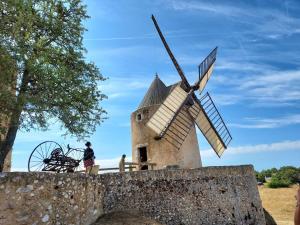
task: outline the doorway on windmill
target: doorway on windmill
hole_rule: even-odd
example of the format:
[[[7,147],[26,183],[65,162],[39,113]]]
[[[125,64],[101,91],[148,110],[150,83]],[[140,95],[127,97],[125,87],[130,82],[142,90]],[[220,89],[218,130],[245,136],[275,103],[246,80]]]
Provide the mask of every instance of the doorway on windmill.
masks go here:
[[[138,148],[139,156],[140,163],[147,163],[148,158],[147,153],[147,147],[145,146],[141,147]],[[140,169],[143,170],[148,170],[148,165],[142,165]]]

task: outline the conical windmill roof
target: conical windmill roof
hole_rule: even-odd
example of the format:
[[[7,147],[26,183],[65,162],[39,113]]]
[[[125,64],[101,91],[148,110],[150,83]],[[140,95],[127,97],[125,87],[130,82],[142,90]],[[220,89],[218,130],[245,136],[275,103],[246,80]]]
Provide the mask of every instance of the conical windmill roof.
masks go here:
[[[141,108],[162,103],[168,94],[169,93],[169,89],[160,79],[157,74],[156,74],[155,78],[151,84],[148,90],[140,104],[138,108]]]

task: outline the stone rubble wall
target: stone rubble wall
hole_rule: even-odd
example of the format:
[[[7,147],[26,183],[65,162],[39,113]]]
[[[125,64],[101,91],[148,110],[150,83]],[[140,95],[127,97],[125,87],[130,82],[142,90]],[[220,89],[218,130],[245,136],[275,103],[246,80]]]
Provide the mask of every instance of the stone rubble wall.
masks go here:
[[[238,167],[211,167],[189,170],[173,170],[141,171],[138,173],[114,174],[102,177],[102,181],[105,185],[105,191],[103,205],[104,214],[115,211],[138,211],[147,217],[155,219],[163,224],[172,225],[182,224],[197,225],[201,224],[210,225],[214,224],[219,225],[241,224],[244,225],[265,225],[264,217],[261,203],[252,166],[240,166]]]
[[[83,174],[67,174],[39,173],[30,173],[13,172],[9,173],[0,173],[0,225],[30,225],[49,224],[62,225],[81,224],[88,225],[95,221],[99,216],[103,214],[102,207],[103,192],[104,188],[95,177],[88,177]]]
[[[126,173],[113,173],[94,176],[86,176],[82,174],[20,173],[0,173],[0,224],[28,224],[32,225],[43,224],[80,224],[85,225],[92,224],[99,216],[113,214],[118,215],[118,212],[133,214],[137,213],[144,217],[157,221],[162,224],[171,225],[229,225],[233,224],[250,225],[265,225],[265,220],[252,166],[237,166],[233,167],[205,167],[201,169],[141,171]]]

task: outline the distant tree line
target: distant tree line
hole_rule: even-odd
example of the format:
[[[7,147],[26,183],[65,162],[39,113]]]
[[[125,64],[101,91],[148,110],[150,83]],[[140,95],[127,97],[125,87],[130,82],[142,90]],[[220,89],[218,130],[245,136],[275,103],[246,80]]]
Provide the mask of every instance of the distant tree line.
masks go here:
[[[299,168],[291,166],[284,166],[279,169],[275,168],[273,168],[260,171],[262,172],[255,171],[256,175],[257,182],[268,183],[266,185],[271,188],[285,187],[289,187],[290,185],[295,184],[300,182],[300,166]],[[271,179],[267,182],[266,180],[266,178],[270,178]]]

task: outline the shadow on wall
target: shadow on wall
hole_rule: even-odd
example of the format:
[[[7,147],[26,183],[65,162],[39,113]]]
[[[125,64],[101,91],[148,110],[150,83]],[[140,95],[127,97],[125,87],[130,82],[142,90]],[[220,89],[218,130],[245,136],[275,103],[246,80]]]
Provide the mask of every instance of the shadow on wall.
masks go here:
[[[140,213],[136,212],[127,212],[122,211],[118,212],[115,212],[103,215],[92,225],[162,225],[162,224],[154,220],[141,215]]]
[[[102,216],[93,224],[91,225],[164,225],[154,220],[141,215],[140,213],[136,212],[130,212],[118,211],[120,212],[115,212],[106,214]],[[264,212],[266,221],[266,225],[277,225],[275,221],[271,215],[264,209],[263,208]]]

